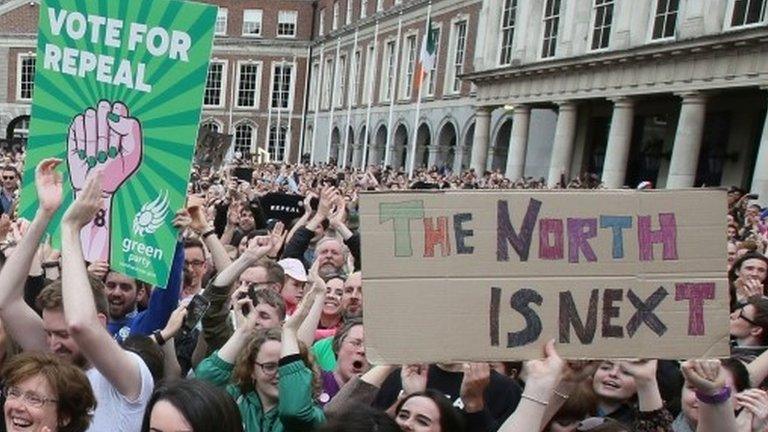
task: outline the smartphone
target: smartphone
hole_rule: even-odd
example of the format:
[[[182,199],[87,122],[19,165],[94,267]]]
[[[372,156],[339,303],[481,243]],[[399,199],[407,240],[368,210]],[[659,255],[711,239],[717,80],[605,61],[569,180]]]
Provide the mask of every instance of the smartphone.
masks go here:
[[[191,300],[187,306],[187,314],[181,329],[181,334],[185,335],[192,331],[197,325],[210,305],[210,301],[201,295],[197,293]]]
[[[754,200],[755,200],[759,199],[759,195],[757,194],[750,193],[745,196],[745,199]]]

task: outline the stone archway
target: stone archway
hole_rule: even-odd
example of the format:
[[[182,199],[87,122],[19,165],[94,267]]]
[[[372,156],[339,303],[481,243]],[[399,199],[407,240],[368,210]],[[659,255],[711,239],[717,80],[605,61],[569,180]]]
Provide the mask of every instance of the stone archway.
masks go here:
[[[508,158],[510,139],[513,119],[507,118],[500,126],[497,131],[494,143],[493,157],[491,163],[491,171],[500,170],[503,174],[506,169],[506,162]]]
[[[429,158],[429,149],[431,145],[431,135],[429,127],[426,123],[422,123],[419,127],[417,131],[416,143],[417,143],[415,155],[416,158],[414,166],[417,167],[423,167],[427,166]]]
[[[442,127],[438,135],[438,143],[440,150],[436,160],[436,165],[440,168],[448,168],[452,169],[455,165],[455,161],[457,154],[457,133],[456,128],[452,122],[446,122]]]
[[[377,131],[375,139],[374,152],[373,159],[369,158],[369,164],[383,165],[385,154],[385,148],[387,144],[387,128],[385,125],[381,125]]]
[[[341,136],[338,128],[334,127],[332,131],[331,138],[331,145],[329,154],[329,158],[328,163],[332,162],[337,165],[339,160],[338,158],[340,149],[341,140]]]
[[[397,126],[395,131],[393,151],[391,162],[392,168],[399,169],[403,167],[407,159],[408,145],[408,129],[403,123]]]

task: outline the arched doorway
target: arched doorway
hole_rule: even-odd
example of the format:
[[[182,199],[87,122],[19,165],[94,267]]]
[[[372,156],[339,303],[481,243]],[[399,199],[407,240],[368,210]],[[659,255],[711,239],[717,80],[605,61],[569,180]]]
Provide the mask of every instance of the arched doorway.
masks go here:
[[[373,152],[374,156],[370,163],[373,164],[382,165],[384,160],[385,152],[384,150],[386,146],[387,140],[387,129],[385,125],[381,125],[378,130],[376,134],[375,145],[374,147],[375,151]]]
[[[400,124],[397,128],[395,132],[394,146],[392,158],[392,166],[397,169],[401,168],[407,159],[408,145],[408,132],[407,128],[404,124]]]
[[[431,144],[431,136],[429,128],[426,123],[422,123],[418,128],[416,141],[417,145],[415,167],[423,167],[427,166],[429,155],[429,148]]]
[[[329,158],[328,162],[333,164],[337,164],[339,153],[339,149],[341,142],[340,132],[337,127],[334,127],[332,131],[331,138],[331,145],[329,154]]]
[[[471,161],[472,146],[474,139],[474,134],[475,126],[474,121],[468,128],[465,136],[463,150],[461,159],[457,163],[454,167],[454,172],[460,172],[468,169],[470,165]]]
[[[446,168],[453,169],[457,152],[457,134],[455,126],[450,122],[446,122],[440,130],[438,137],[438,143],[440,150],[436,163],[440,169]]]
[[[354,129],[350,126],[348,126],[347,141],[343,151],[346,151],[346,153],[343,160],[347,161],[346,162],[346,166],[350,166],[352,164],[353,150],[354,145],[355,141],[355,136]]]
[[[502,123],[497,132],[494,144],[494,149],[493,158],[491,164],[491,171],[500,170],[503,174],[506,169],[506,163],[508,158],[512,124],[512,119],[510,118]]]
[[[359,142],[361,147],[360,152],[360,160],[355,165],[363,168],[367,166],[367,161],[371,152],[369,138],[366,126],[362,126],[359,136],[358,142]]]

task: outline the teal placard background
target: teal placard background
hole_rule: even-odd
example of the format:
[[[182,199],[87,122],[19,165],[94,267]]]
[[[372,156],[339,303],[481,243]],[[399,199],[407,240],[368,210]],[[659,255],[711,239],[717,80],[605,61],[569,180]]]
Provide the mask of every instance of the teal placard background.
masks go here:
[[[90,108],[95,109],[100,100],[121,101],[129,108],[130,116],[140,120],[143,131],[143,157],[139,169],[116,192],[112,201],[110,263],[113,270],[158,286],[166,286],[178,232],[170,225],[175,212],[184,205],[191,164],[201,112],[204,88],[212,46],[217,6],[173,0],[41,0],[33,105],[20,205],[20,215],[31,220],[38,208],[34,183],[34,170],[39,161],[48,157],[60,157],[66,161],[68,131],[74,117]],[[128,59],[134,67],[142,62],[146,64],[144,83],[152,85],[152,91],[147,93],[120,85],[107,84],[96,80],[95,73],[82,77],[69,75],[44,68],[45,45],[50,44],[115,57],[114,74],[121,59]],[[90,33],[78,40],[71,39],[63,29],[59,36],[52,33],[48,12],[50,7],[122,20],[121,45],[117,48],[91,42]],[[128,30],[131,22],[188,33],[191,39],[188,62],[172,59],[167,55],[156,57],[148,52],[145,44],[140,44],[134,52],[128,49]],[[168,191],[169,210],[162,225],[155,233],[136,237],[132,228],[134,217],[144,204],[152,201],[164,190]],[[121,245],[125,238],[162,250],[162,259],[153,259],[146,265],[129,265],[130,253],[123,252]],[[55,246],[60,239],[59,227],[60,217],[74,198],[66,162],[59,167],[64,176],[64,201],[51,226]]]

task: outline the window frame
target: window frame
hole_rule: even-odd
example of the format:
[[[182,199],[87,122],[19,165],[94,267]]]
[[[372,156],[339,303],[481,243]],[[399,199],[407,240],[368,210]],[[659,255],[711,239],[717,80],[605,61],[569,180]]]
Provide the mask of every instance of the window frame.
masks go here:
[[[254,109],[258,110],[260,107],[260,95],[263,67],[263,61],[246,60],[238,60],[236,64],[237,70],[236,76],[234,108],[247,110]],[[254,100],[254,106],[248,106],[240,105],[240,95],[241,73],[242,72],[241,68],[247,65],[253,65],[257,66],[257,70],[255,79]]]
[[[217,15],[214,27],[214,36],[227,36],[228,30],[228,8],[224,7],[218,7]],[[219,26],[219,19],[223,16],[223,31],[220,32],[216,30]]]
[[[254,38],[261,38],[263,35],[263,9],[243,9],[243,23],[241,33],[243,37]],[[259,33],[246,33],[246,14],[250,12],[257,14],[259,18],[258,22],[259,26]]]
[[[272,124],[269,129],[267,143],[267,151],[270,155],[270,160],[283,162],[286,158],[290,140],[288,133],[288,129],[287,125],[279,124]],[[283,135],[282,152],[282,157],[277,159],[278,146],[280,139],[280,135]],[[272,158],[271,148],[274,141],[275,145],[275,157]],[[273,142],[273,129],[275,132],[274,137],[276,138]]]
[[[660,0],[655,0],[650,11],[649,26],[648,25],[647,42],[650,43],[656,43],[669,41],[673,41],[677,39],[677,31],[679,18],[683,9],[683,0],[678,0],[678,7],[675,13],[676,16],[674,24],[673,35],[667,37],[663,36],[664,32],[662,28],[662,37],[658,38],[654,38],[655,22],[657,16],[657,11]],[[669,15],[669,10],[667,6],[667,10],[664,14],[665,17]],[[673,0],[666,0],[668,5]],[[666,28],[666,17],[665,19],[665,30]]]
[[[732,24],[733,20],[733,14],[735,9],[735,5],[738,0],[728,0],[724,23],[724,31],[732,31],[764,26],[768,20],[766,20],[768,0],[745,0],[749,2],[754,1],[758,1],[762,2],[762,8],[760,20],[752,23],[739,25],[735,26]],[[749,10],[748,6],[745,11]],[[746,22],[746,15],[745,20]]]
[[[291,111],[291,107],[293,106],[295,85],[296,63],[289,61],[271,62],[271,71],[269,103],[268,110],[287,112]],[[289,74],[290,81],[288,91],[288,100],[285,107],[274,107],[272,103],[274,91],[275,81],[275,73],[277,67],[286,67],[291,66],[290,76]]]
[[[36,63],[36,53],[32,52],[26,52],[24,53],[18,53],[16,59],[17,64],[16,65],[16,92],[15,97],[16,101],[25,102],[30,102],[33,100],[35,85],[35,75],[37,66]],[[22,96],[22,84],[24,61],[30,59],[34,59],[33,68],[30,85],[30,97],[26,98]]]
[[[360,8],[359,19],[363,19],[367,17],[367,14],[368,0],[360,0]]]
[[[339,65],[338,66],[338,83],[334,77],[333,90],[333,103],[334,108],[341,108],[345,106],[345,92],[347,83],[346,78],[346,70],[348,65],[346,53],[343,53],[338,56]]]
[[[499,48],[500,54],[497,58],[497,64],[500,66],[507,66],[512,64],[514,53],[514,48],[515,32],[517,25],[517,19],[519,7],[518,0],[502,0],[502,7],[500,16],[499,35]],[[505,47],[504,43],[505,39],[505,29],[510,29],[512,35],[509,41],[508,56],[509,58],[507,62],[503,62],[502,60],[505,55]],[[505,27],[505,9],[508,1],[511,2],[511,14],[512,18],[510,26]]]
[[[257,151],[258,135],[258,125],[250,119],[244,119],[234,124],[232,130],[232,149],[233,153],[239,151],[238,144],[238,135],[237,129],[241,126],[249,126],[251,129],[251,136],[250,143],[248,149],[248,153],[252,156],[256,155]]]
[[[333,4],[332,5],[332,22],[331,31],[336,31],[339,27],[339,16],[340,12],[339,7],[339,0],[334,0]]]
[[[415,67],[420,52],[417,48],[419,44],[418,38],[419,34],[416,30],[407,32],[403,36],[403,42],[400,55],[402,60],[400,75],[402,77],[398,91],[398,100],[403,101],[407,101],[412,98],[414,77],[416,72]],[[412,39],[413,45],[410,50],[408,45]],[[413,56],[411,59],[411,53]]]
[[[425,97],[434,97],[437,91],[437,79],[438,67],[440,59],[441,45],[443,38],[442,23],[433,23],[432,30],[437,30],[435,59],[433,67],[427,74],[425,78],[427,82],[426,89]]]
[[[219,59],[215,58],[210,60],[209,67],[214,64],[222,64],[221,81],[219,99],[220,103],[216,105],[210,104],[205,104],[205,93],[207,90],[207,79],[208,75],[206,75],[206,81],[204,84],[203,107],[208,108],[222,108],[226,106],[226,101],[228,78],[228,74],[229,72],[228,67],[229,61],[226,59]]]
[[[467,48],[470,19],[468,15],[459,15],[450,21],[449,48],[445,67],[446,73],[444,79],[443,92],[443,96],[456,95],[461,94],[462,82],[456,77],[460,74],[456,74],[456,58],[458,51],[458,40],[459,34],[458,27],[460,23],[464,23],[464,39],[462,49],[462,54],[461,73],[463,73],[467,60]],[[454,90],[457,80],[459,81],[458,85],[458,89]]]
[[[394,81],[395,66],[397,53],[397,41],[393,36],[384,41],[383,46],[381,72],[381,80],[379,90],[379,102],[390,102],[395,95],[395,89],[391,88],[396,84]]]
[[[276,38],[294,39],[297,37],[298,27],[298,11],[294,10],[279,10],[278,13],[276,32]],[[280,28],[281,24],[287,24],[285,25],[293,24],[293,33],[289,35],[288,34],[282,35],[280,33]],[[280,22],[281,14],[284,14],[292,16],[294,22]]]
[[[541,37],[539,39],[540,43],[538,47],[538,51],[537,55],[540,60],[544,60],[557,58],[557,52],[558,38],[560,35],[559,28],[561,23],[561,19],[564,0],[544,0],[543,4],[542,15]],[[545,39],[547,38],[546,29],[547,20],[553,20],[553,19],[557,20],[557,24],[553,26],[554,30],[554,38],[550,34],[550,39],[554,39],[554,46],[552,50],[552,53],[546,56],[544,54],[544,47]],[[547,6],[550,1],[560,1],[558,10],[556,15],[547,16]]]
[[[617,0],[591,0],[592,4],[587,51],[592,52],[596,52],[605,51],[610,49],[610,41],[615,21],[616,9]],[[597,12],[599,8],[605,8],[607,11],[609,7],[611,11],[611,21],[608,27],[608,41],[606,46],[597,48],[593,47],[596,27]],[[603,15],[603,21],[600,34],[601,42],[606,28],[605,23],[605,15]],[[598,1],[603,1],[603,3],[597,4]],[[562,8],[562,2],[561,4],[561,10]]]

